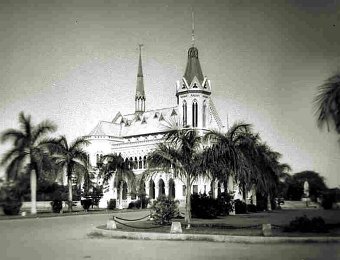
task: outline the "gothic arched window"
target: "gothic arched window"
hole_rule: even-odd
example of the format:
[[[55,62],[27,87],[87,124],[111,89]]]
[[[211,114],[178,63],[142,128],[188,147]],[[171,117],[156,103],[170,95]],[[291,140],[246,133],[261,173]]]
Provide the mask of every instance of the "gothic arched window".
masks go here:
[[[203,127],[206,127],[206,110],[207,106],[206,105],[206,101],[204,101],[203,104],[203,109],[202,107],[203,112],[202,110],[203,119],[202,117],[203,121],[202,119],[203,125]]]
[[[184,99],[183,104],[183,126],[186,126],[187,124],[187,103]]]
[[[144,169],[147,168],[147,158],[145,155],[143,158],[143,165]]]
[[[198,119],[198,105],[196,100],[194,100],[192,106],[192,125],[193,127],[197,127]]]
[[[141,169],[142,169],[142,157],[139,157],[139,161],[138,164],[139,162],[138,168]]]

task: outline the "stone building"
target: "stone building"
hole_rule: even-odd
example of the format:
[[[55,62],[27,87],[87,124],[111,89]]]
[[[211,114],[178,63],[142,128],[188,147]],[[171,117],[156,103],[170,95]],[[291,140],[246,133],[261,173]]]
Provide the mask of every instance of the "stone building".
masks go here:
[[[147,110],[147,100],[145,94],[143,77],[141,47],[139,49],[139,57],[135,101],[135,111],[130,114],[124,115],[119,112],[114,116],[110,122],[106,121],[99,121],[95,128],[85,137],[91,142],[87,149],[91,165],[95,167],[97,162],[103,155],[112,153],[121,154],[124,159],[127,159],[135,162],[135,173],[138,179],[147,166],[147,155],[151,151],[161,142],[163,142],[164,133],[168,131],[169,125],[174,124],[188,126],[192,127],[202,132],[208,129],[214,129],[221,130],[223,126],[220,118],[212,100],[212,88],[210,80],[203,75],[198,56],[198,49],[192,44],[188,51],[188,57],[184,75],[181,80],[176,82],[175,94],[177,98],[177,104],[171,107]],[[184,182],[176,177],[170,172],[159,172],[150,179],[145,182],[145,191],[151,200],[163,194],[170,196],[180,201],[181,204],[185,203],[185,199],[186,187]],[[217,194],[218,189],[223,191],[223,187],[216,183],[212,183],[208,180],[198,180],[191,188],[192,193],[208,193],[213,190],[213,194]],[[117,188],[113,179],[109,181],[109,189],[104,195],[99,205],[105,207],[108,200],[114,198],[118,198]],[[126,181],[123,187],[123,203],[122,207],[127,207],[130,201],[136,198],[132,193],[133,187]]]

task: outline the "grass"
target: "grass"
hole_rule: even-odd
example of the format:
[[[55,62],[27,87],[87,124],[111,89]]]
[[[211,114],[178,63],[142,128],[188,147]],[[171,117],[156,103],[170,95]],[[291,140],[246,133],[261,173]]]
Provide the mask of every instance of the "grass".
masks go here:
[[[271,227],[273,236],[288,236],[292,237],[311,236],[340,236],[340,210],[306,209],[290,210],[286,209],[284,210],[278,210],[270,212],[265,212],[245,214],[222,217],[215,219],[192,219],[191,229],[185,229],[185,223],[183,219],[174,219],[174,221],[178,221],[182,223],[182,230],[184,234],[207,234],[222,235],[245,236],[257,236],[262,235],[262,224],[270,223],[276,225]],[[303,216],[301,215],[306,215],[310,217],[316,217],[321,216],[331,229],[326,233],[311,233],[289,232],[284,232],[283,227],[296,217]],[[129,225],[130,227],[117,223],[118,230],[132,232],[155,232],[170,233],[170,225],[161,227],[156,225],[151,221],[126,222],[119,219],[119,222]],[[134,219],[132,215],[124,214],[125,219]],[[98,228],[106,229],[105,225]]]

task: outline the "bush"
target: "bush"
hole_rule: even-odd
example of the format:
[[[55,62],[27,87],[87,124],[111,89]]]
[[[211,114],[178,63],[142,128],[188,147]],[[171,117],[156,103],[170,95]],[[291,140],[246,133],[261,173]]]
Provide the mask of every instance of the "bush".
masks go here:
[[[233,204],[231,198],[232,198],[230,194],[226,193],[222,193],[217,197],[219,198],[215,199],[205,194],[193,194],[191,197],[191,210],[193,217],[200,218],[208,219],[215,218],[218,216],[224,216],[229,214],[233,209]]]
[[[108,203],[107,204],[107,209],[112,210],[114,210],[116,207],[116,199],[110,199]]]
[[[191,197],[191,212],[193,217],[199,218],[203,218],[207,219],[216,218],[219,214],[218,206],[218,202],[217,200],[210,197],[205,194],[193,194]]]
[[[247,204],[247,211],[250,212],[257,212],[257,208],[256,205],[252,204]]]
[[[92,199],[91,198],[87,199],[81,200],[81,204],[84,210],[87,211],[90,207],[92,204]]]
[[[133,201],[129,203],[128,208],[129,209],[133,209],[140,208],[140,201]]]
[[[154,201],[152,206],[151,208],[153,211],[152,215],[154,219],[155,223],[162,225],[170,224],[171,220],[175,217],[179,215],[178,205],[178,201],[175,201],[165,196],[161,196],[161,197]]]
[[[235,213],[236,214],[243,214],[247,213],[246,204],[246,203],[238,199],[234,201]]]
[[[232,197],[229,193],[225,192],[224,192],[220,194],[217,199],[218,213],[218,215],[223,216],[229,215],[230,212],[233,211],[234,206],[233,205]]]
[[[325,191],[322,195],[322,197],[321,206],[325,209],[332,209],[333,205],[336,201],[336,193],[331,190],[327,190],[329,191]]]
[[[321,217],[317,217],[310,219],[305,215],[301,217],[296,217],[295,219],[291,221],[287,227],[285,227],[285,231],[290,232],[297,232],[295,231],[302,232],[326,232],[327,228],[325,222]]]
[[[0,204],[3,208],[4,213],[7,215],[18,215],[20,211],[22,204],[20,195],[20,191],[18,189],[15,184],[6,184],[1,188],[0,197]]]
[[[60,212],[62,209],[62,200],[56,199],[51,202],[52,210],[53,213],[60,213]]]

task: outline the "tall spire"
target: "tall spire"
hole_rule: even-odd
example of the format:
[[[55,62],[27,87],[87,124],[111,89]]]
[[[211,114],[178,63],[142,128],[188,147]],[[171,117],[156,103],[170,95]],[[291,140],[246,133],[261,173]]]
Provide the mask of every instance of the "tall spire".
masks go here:
[[[194,21],[195,23],[194,16],[194,12],[192,9],[192,47],[194,47],[195,43],[195,36],[194,32],[195,28],[195,24]]]
[[[194,31],[195,29],[194,12],[192,9],[192,47],[189,48],[188,53],[188,59],[184,77],[189,85],[190,85],[195,76],[196,76],[200,83],[202,83],[204,79],[200,64],[198,57],[198,50],[195,46],[195,36]]]
[[[137,77],[136,93],[135,98],[135,112],[144,112],[145,110],[145,102],[146,98],[145,97],[144,86],[143,77],[142,64],[141,51],[143,44],[138,44],[139,46],[139,59]]]

